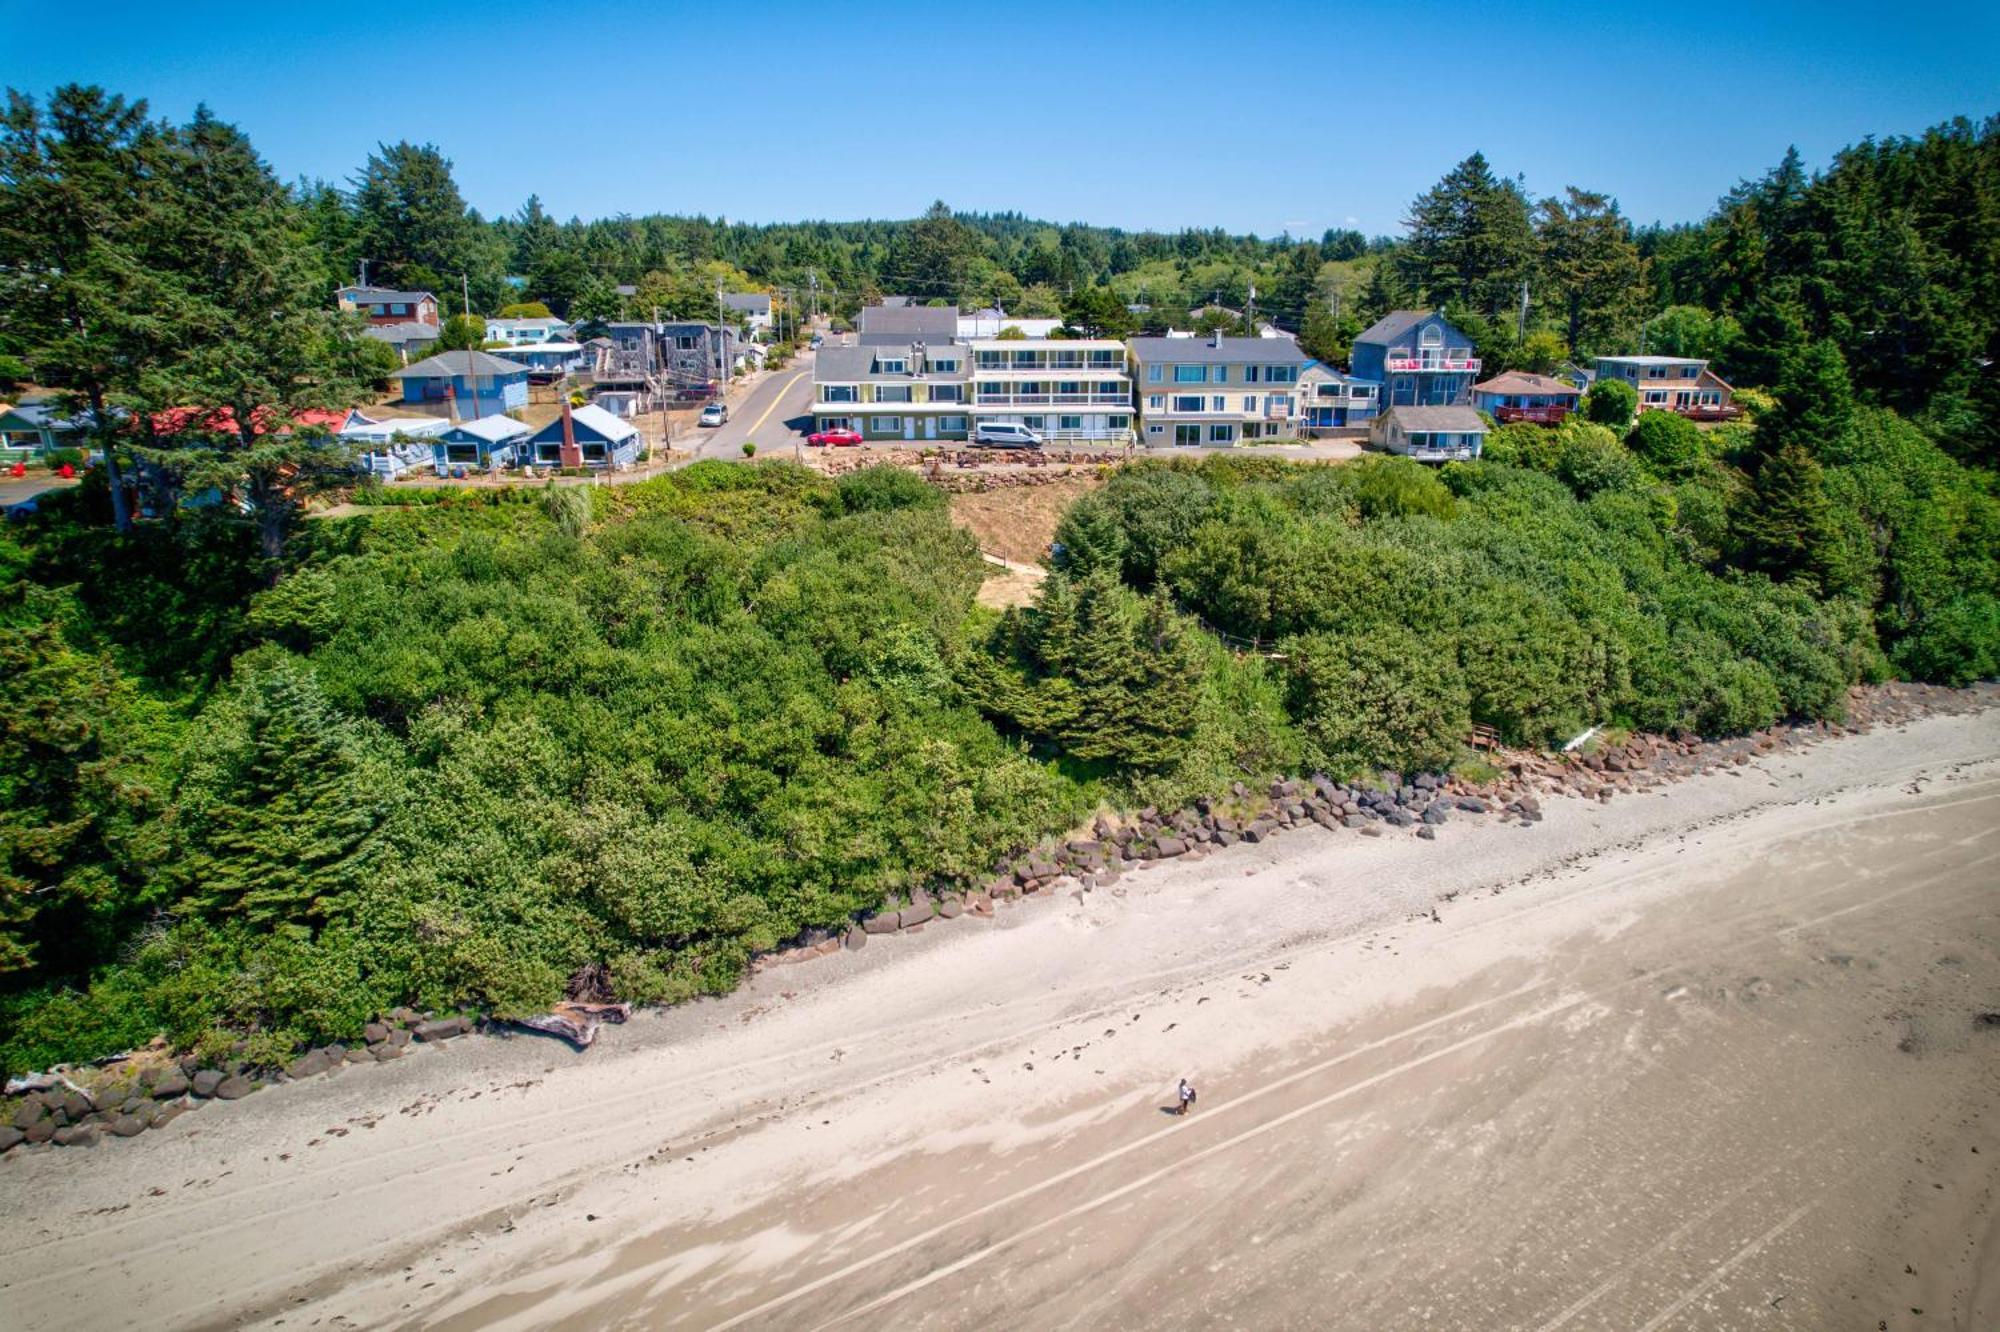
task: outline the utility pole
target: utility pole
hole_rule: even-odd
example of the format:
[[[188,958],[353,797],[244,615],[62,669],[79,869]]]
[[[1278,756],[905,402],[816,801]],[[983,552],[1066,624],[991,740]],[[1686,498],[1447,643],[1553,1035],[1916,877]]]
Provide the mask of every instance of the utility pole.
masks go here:
[[[818,286],[816,270],[809,269],[809,281],[811,308],[810,318],[816,326],[818,316],[817,303]]]
[[[462,289],[463,311],[468,320],[470,316],[469,299],[469,276],[462,272]]]
[[[363,288],[367,288],[367,270],[369,261],[364,258],[359,261],[359,287]]]
[[[1525,326],[1529,311],[1529,287],[1527,282],[1523,280],[1520,287],[1520,296],[1519,311],[1517,323],[1517,344],[1525,338]]]

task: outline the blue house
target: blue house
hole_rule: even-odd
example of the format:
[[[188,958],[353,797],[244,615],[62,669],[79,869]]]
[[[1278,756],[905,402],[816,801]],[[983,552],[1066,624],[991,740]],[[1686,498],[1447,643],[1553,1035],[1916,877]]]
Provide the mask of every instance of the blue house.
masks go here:
[[[451,467],[476,467],[482,469],[505,466],[516,461],[520,442],[532,432],[529,426],[510,417],[495,414],[454,425],[432,440],[432,460],[438,475],[445,475]]]
[[[446,351],[395,372],[393,377],[402,381],[404,404],[454,402],[456,415],[463,419],[502,414],[527,407],[529,369],[523,365],[479,350]]]
[[[430,417],[372,418],[358,411],[350,411],[335,437],[347,443],[364,446],[356,459],[356,466],[369,473],[392,479],[431,461],[429,439],[447,428],[447,421]]]
[[[565,458],[564,418],[559,417],[536,431],[526,441],[524,462],[551,467],[604,467],[630,464],[637,461],[642,442],[638,427],[593,404],[570,410],[569,417],[575,449]]]
[[[1470,387],[1481,366],[1468,337],[1447,322],[1438,311],[1393,311],[1354,339],[1349,368],[1355,377],[1383,384],[1382,407],[1467,405]]]
[[[576,342],[559,341],[536,344],[523,344],[493,348],[493,354],[526,367],[533,383],[556,382],[585,368],[587,359],[584,347]]]
[[[1337,430],[1365,427],[1379,413],[1382,384],[1344,373],[1319,361],[1311,361],[1300,373],[1298,383],[1301,430],[1310,435],[1322,434]]]

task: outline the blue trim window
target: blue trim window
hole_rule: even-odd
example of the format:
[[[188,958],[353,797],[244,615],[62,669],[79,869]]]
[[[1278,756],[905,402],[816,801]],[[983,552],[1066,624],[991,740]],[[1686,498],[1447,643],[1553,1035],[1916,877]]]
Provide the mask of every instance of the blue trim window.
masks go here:
[[[1147,366],[1147,376],[1148,382],[1155,383],[1163,382],[1163,367],[1157,364]]]
[[[1207,367],[1203,365],[1175,365],[1173,378],[1175,383],[1199,383],[1206,382],[1207,376]]]

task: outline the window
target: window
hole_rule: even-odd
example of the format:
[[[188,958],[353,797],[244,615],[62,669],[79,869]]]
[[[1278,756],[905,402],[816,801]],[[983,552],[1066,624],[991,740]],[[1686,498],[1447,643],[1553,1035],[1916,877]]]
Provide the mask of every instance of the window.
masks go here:
[[[1225,365],[1218,365],[1213,367],[1213,382],[1220,384],[1229,382],[1229,367]]]
[[[1156,364],[1147,367],[1147,381],[1153,383],[1158,383],[1162,381],[1163,375],[1163,367]]]
[[[1198,445],[1201,441],[1201,428],[1197,425],[1176,425],[1175,430],[1175,445]]]
[[[878,385],[875,389],[875,401],[886,403],[906,403],[912,401],[910,385]]]
[[[1164,395],[1149,395],[1147,399],[1147,409],[1155,411],[1163,410],[1165,405],[1165,399]]]
[[[894,432],[902,430],[902,418],[898,416],[879,416],[870,418],[868,428],[873,431],[880,432]]]
[[[681,350],[694,350],[697,346],[697,339],[691,335],[681,335],[676,337],[675,346]]]
[[[1266,380],[1271,383],[1289,383],[1296,382],[1297,376],[1297,367],[1280,365],[1275,365],[1266,368]]]
[[[1420,336],[1421,345],[1428,348],[1441,346],[1443,341],[1442,330],[1434,324],[1423,329]]]
[[[1064,395],[1080,395],[1085,391],[1083,383],[1076,381],[1058,381],[1056,385],[1056,393]]]
[[[931,388],[930,396],[932,401],[939,402],[963,402],[963,385],[957,384],[933,384]]]
[[[1664,367],[1652,366],[1647,368],[1646,373],[1648,379],[1658,379],[1666,377],[1666,371]]]
[[[1219,395],[1213,397],[1211,401],[1212,405],[1210,409],[1217,412],[1226,411],[1226,399]]]
[[[1158,435],[1164,433],[1165,427],[1160,425],[1150,425],[1147,429],[1148,435]]]
[[[1022,422],[1028,429],[1038,431],[1046,429],[1046,417],[1039,415],[1031,415],[1022,417]]]
[[[1207,367],[1203,365],[1174,365],[1173,370],[1173,378],[1175,383],[1198,383],[1205,382],[1207,375]]]
[[[829,385],[821,385],[820,400],[824,402],[857,402],[857,388],[852,385]]]
[[[1125,386],[1119,382],[1111,381],[1105,381],[1094,384],[1095,391],[1101,396],[1124,396]]]
[[[939,359],[934,357],[929,360],[929,370],[934,373],[956,373],[959,365],[957,359]]]
[[[1643,396],[1643,401],[1647,404],[1665,404],[1669,398],[1667,392],[1663,390],[1649,390]]]
[[[1174,412],[1198,413],[1204,410],[1205,398],[1198,396],[1176,396],[1173,400],[1173,408]]]
[[[999,351],[983,351],[977,352],[979,369],[997,369],[1004,368],[1006,363],[1006,353]]]
[[[1243,408],[1244,412],[1254,414],[1258,409],[1259,398],[1255,395],[1246,395],[1243,400]]]
[[[1227,443],[1233,440],[1233,427],[1226,425],[1210,425],[1208,435],[1210,442],[1217,443]]]
[[[1289,415],[1291,410],[1291,399],[1289,395],[1281,394],[1275,394],[1268,397],[1268,405],[1272,412],[1283,415]]]
[[[1246,383],[1254,383],[1258,381],[1259,375],[1259,367],[1255,365],[1250,365],[1245,367],[1245,371],[1244,378]]]
[[[937,427],[940,433],[953,432],[962,432],[966,430],[966,418],[962,416],[944,416],[937,419]]]
[[[409,312],[409,303],[393,303],[390,307],[390,313],[397,315],[407,315]]]
[[[1685,366],[1680,368],[1680,376],[1683,378],[1695,378],[1699,370],[1694,366]]]
[[[901,374],[906,373],[907,362],[902,358],[895,359],[878,359],[875,368],[876,373],[885,374]]]
[[[1123,415],[1112,415],[1107,418],[1107,424],[1110,429],[1117,430],[1124,430],[1130,428],[1130,417]],[[1159,427],[1152,427],[1156,432]]]
[[[1082,431],[1082,417],[1078,415],[1063,415],[1058,417],[1058,430],[1065,431]]]
[[[824,417],[817,420],[818,429],[854,429],[853,418],[843,417]]]

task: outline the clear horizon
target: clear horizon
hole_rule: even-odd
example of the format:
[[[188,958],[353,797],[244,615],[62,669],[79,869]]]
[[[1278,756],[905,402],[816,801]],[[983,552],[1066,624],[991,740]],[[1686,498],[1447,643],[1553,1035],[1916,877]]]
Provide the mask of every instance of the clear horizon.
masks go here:
[[[1571,184],[1612,194],[1635,223],[1698,221],[1736,181],[1764,173],[1794,144],[1814,171],[1851,142],[1918,133],[1960,114],[1976,122],[2000,110],[2000,7],[1948,4],[1919,27],[1862,30],[1860,6],[1776,4],[1752,12],[1703,0],[1672,16],[1671,30],[1692,34],[1682,50],[1658,39],[1664,24],[1523,2],[1441,30],[1392,7],[1349,10],[1252,2],[1220,16],[1193,5],[1014,6],[1004,17],[943,13],[922,30],[884,32],[845,9],[780,0],[745,16],[713,6],[610,6],[562,24],[511,0],[468,14],[412,14],[390,27],[310,6],[284,15],[233,1],[166,10],[124,3],[17,14],[4,82],[39,97],[63,82],[98,83],[182,120],[201,102],[246,131],[280,176],[348,182],[379,143],[406,139],[442,149],[468,202],[488,218],[515,213],[533,193],[557,219],[680,214],[758,223],[908,219],[939,197],[955,209],[1146,231],[1195,228],[1312,238],[1333,227],[1395,235],[1410,201],[1475,149],[1538,198]],[[657,73],[626,55],[658,50]],[[1010,61],[984,70],[978,56],[997,51]]]

